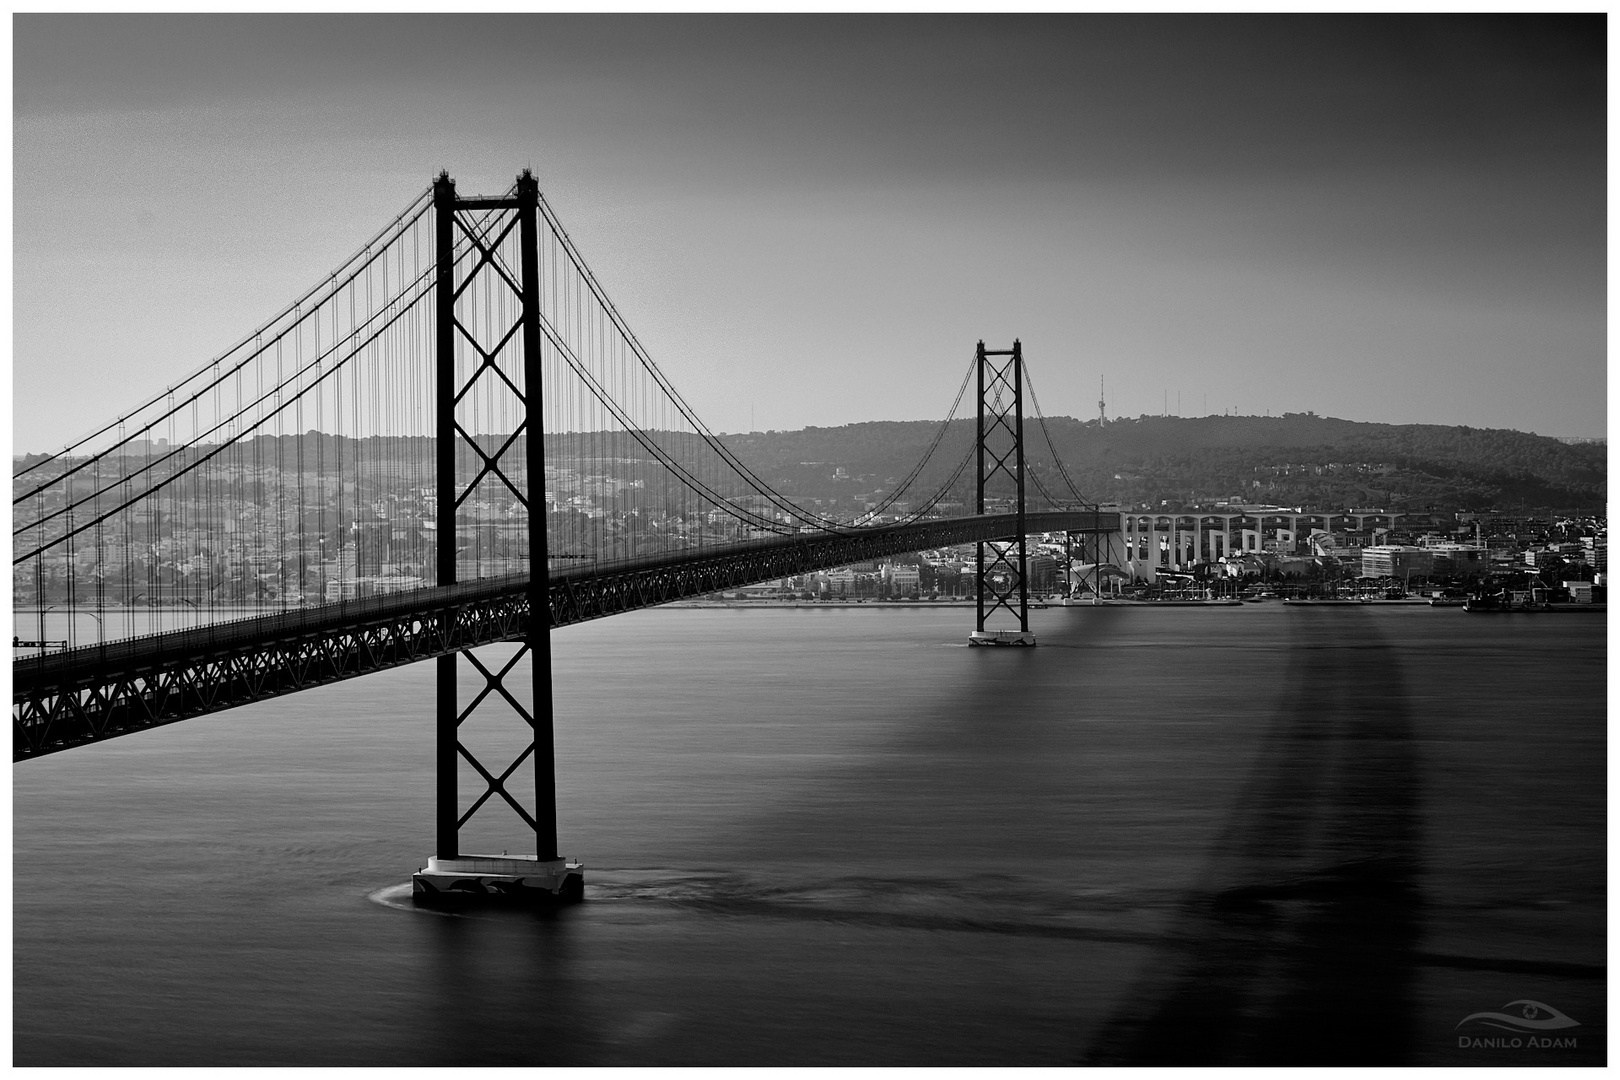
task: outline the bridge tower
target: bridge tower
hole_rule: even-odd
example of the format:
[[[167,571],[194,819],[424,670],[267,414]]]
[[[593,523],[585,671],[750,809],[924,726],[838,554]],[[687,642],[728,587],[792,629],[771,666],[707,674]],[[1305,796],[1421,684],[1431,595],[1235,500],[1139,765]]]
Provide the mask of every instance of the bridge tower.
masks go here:
[[[436,269],[435,348],[437,585],[458,584],[457,510],[486,482],[495,481],[528,514],[528,623],[523,642],[511,659],[494,671],[469,648],[437,658],[436,725],[436,853],[413,878],[413,893],[420,902],[478,895],[533,900],[578,900],[583,894],[583,867],[558,856],[557,845],[544,454],[537,180],[525,169],[511,194],[497,197],[460,197],[446,172],[434,184]],[[463,728],[480,708],[498,709],[503,702],[528,728],[528,745],[498,774],[480,760],[463,738]],[[505,803],[533,832],[535,855],[473,854],[461,850],[461,831],[477,813]],[[473,415],[474,398],[505,394],[516,428],[495,443]],[[458,776],[464,759],[485,787],[463,810]],[[508,786],[532,758],[533,802],[528,807]],[[532,690],[527,706],[506,682],[528,658]],[[460,705],[457,678],[464,670],[482,682],[468,705]]]
[[[1021,344],[1016,338],[1010,350],[986,350],[983,341],[977,343],[976,360],[978,395],[977,446],[977,514],[987,514],[987,488],[999,479],[1011,481],[1015,493],[1018,537],[1013,543],[977,543],[977,627],[968,640],[971,645],[1036,645],[1035,635],[1029,630],[1027,560],[1025,529],[1026,510],[1022,396],[1023,382]],[[1005,621],[1008,617],[1017,621],[1017,629],[987,627],[987,621]]]

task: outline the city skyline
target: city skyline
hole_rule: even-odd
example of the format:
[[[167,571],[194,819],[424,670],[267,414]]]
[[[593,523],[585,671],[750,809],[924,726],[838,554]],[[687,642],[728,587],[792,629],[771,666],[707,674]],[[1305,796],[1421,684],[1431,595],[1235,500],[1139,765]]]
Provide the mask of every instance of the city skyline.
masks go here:
[[[14,452],[48,450],[196,369],[333,267],[445,167],[464,191],[498,191],[529,164],[642,341],[713,429],[731,431],[939,417],[977,339],[1023,339],[1048,414],[1094,417],[1099,377],[1106,377],[1109,414],[1307,411],[1375,422],[1465,424],[1588,438],[1605,436],[1603,19],[1054,17],[1036,19],[784,17],[19,16],[15,21]]]

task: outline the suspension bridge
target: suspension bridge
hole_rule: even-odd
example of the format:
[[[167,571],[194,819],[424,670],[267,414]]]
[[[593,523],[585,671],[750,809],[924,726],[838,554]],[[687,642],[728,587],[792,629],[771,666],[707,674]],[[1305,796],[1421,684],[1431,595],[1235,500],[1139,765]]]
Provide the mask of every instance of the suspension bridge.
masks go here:
[[[920,460],[859,512],[790,499],[706,426],[640,344],[526,170],[501,196],[463,196],[444,174],[322,282],[188,377],[54,452],[22,458],[13,474],[14,762],[420,661],[436,662],[436,855],[416,879],[417,892],[578,896],[583,870],[557,855],[549,629],[756,582],[922,550],[977,544],[978,600],[973,643],[1029,643],[1026,536],[1058,532],[1096,539],[1120,531],[1119,517],[1087,504],[1052,447],[1018,342],[1003,351],[978,346],[948,413]],[[474,817],[506,807],[535,842],[533,858],[465,854],[461,835]],[[462,736],[472,717],[498,704],[522,731],[510,763],[492,769]],[[974,385],[976,423],[953,424]],[[511,656],[479,648],[516,642]],[[1046,444],[1025,435],[1026,414]]]

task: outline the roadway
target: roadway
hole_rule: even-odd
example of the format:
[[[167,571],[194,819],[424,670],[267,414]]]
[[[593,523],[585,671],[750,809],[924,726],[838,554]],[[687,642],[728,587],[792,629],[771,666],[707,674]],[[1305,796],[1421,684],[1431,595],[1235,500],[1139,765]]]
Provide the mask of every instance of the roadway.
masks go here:
[[[523,640],[529,633],[531,574],[515,574],[318,606],[116,641],[14,660],[14,762],[499,641]],[[753,583],[922,550],[1016,537],[1020,523],[1016,513],[930,520],[846,531],[786,535],[661,556],[561,568],[549,574],[550,626],[557,627]],[[1116,531],[1118,514],[1084,511],[1046,511],[1024,515],[1024,533]]]

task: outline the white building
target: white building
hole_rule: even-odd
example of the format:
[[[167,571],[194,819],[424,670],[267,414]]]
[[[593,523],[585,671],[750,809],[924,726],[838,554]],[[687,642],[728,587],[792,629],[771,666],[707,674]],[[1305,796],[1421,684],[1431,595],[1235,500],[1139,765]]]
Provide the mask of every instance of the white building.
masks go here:
[[[1368,577],[1384,577],[1404,580],[1414,576],[1426,577],[1433,573],[1435,564],[1434,554],[1428,549],[1406,545],[1377,545],[1364,548],[1362,552],[1362,575]]]
[[[893,592],[902,594],[920,591],[920,572],[918,567],[907,565],[886,565],[884,569],[884,574],[888,581]]]

